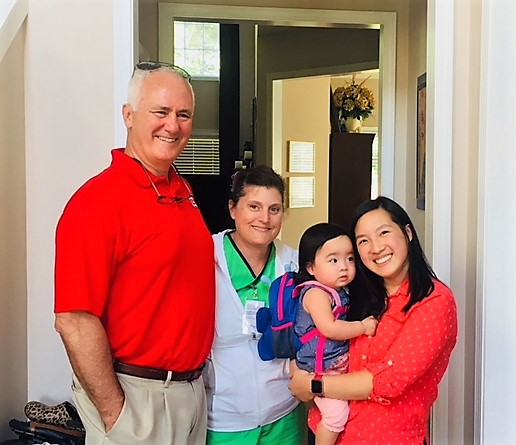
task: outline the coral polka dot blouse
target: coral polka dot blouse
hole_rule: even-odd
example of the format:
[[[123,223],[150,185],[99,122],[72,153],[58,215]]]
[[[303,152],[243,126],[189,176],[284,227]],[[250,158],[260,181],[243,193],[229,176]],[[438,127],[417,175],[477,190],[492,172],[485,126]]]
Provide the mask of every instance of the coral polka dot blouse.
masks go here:
[[[457,341],[457,310],[453,293],[443,284],[435,280],[435,288],[431,295],[415,305],[405,314],[402,309],[408,301],[408,280],[390,297],[387,310],[381,318],[374,337],[361,336],[351,342],[349,372],[367,370],[373,374],[373,389],[369,400],[350,402],[350,415],[344,431],[338,438],[336,445],[380,444],[385,445],[422,445],[426,436],[430,408],[437,398],[438,384],[446,371],[452,351]],[[309,426],[314,429],[322,417],[315,406],[309,412]]]

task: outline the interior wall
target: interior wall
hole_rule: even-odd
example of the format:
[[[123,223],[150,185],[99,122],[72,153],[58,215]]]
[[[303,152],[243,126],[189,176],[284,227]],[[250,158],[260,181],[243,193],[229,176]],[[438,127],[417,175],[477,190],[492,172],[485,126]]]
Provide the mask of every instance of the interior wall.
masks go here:
[[[258,72],[257,77],[257,156],[258,162],[270,164],[272,157],[270,146],[272,141],[272,120],[268,111],[270,98],[270,78],[278,79],[291,77],[300,72],[346,65],[357,65],[369,63],[374,67],[378,67],[379,47],[379,31],[368,29],[336,28],[294,28],[282,27],[275,31],[259,32],[259,39],[257,59]],[[353,45],[348,44],[353,41]]]
[[[481,7],[472,5],[470,14],[474,36],[480,35],[480,45],[473,45],[477,41],[469,42],[479,69],[475,71],[471,91],[476,86],[480,85],[480,100],[470,122],[476,124],[471,130],[478,131],[479,150],[478,169],[479,208],[478,215],[478,278],[477,285],[479,314],[477,321],[479,328],[477,355],[479,378],[477,401],[482,415],[479,419],[480,443],[509,445],[516,443],[516,406],[513,401],[513,396],[516,392],[516,341],[514,288],[516,233],[514,228],[516,217],[516,184],[514,170],[516,163],[516,152],[513,141],[516,137],[516,89],[511,87],[508,81],[516,76],[516,60],[512,55],[516,49],[516,3],[511,1],[484,0]],[[456,91],[456,106],[462,111],[463,97]],[[476,17],[478,13],[481,17],[480,23]]]
[[[478,180],[478,115],[480,68],[478,51],[473,48],[480,48],[479,13],[471,14],[471,5],[463,4],[459,6],[467,13],[456,16],[462,23],[457,23],[457,30],[477,29],[465,35],[461,32],[456,39],[462,47],[456,60],[456,75],[454,93],[466,108],[456,118],[456,128],[454,132],[453,179],[453,196],[452,207],[454,211],[452,231],[453,266],[450,283],[459,304],[459,322],[462,329],[449,372],[449,391],[459,396],[449,398],[453,401],[449,408],[449,418],[455,419],[460,417],[465,427],[461,430],[451,427],[450,442],[454,442],[461,439],[466,443],[474,443],[475,359],[475,337],[476,325],[475,320],[476,292],[477,232],[478,192],[477,188]],[[472,38],[478,44],[471,45]],[[479,68],[472,70],[473,64]]]
[[[409,60],[408,67],[409,72],[408,76],[407,95],[407,110],[409,118],[409,122],[407,129],[406,178],[407,182],[406,193],[406,209],[410,214],[423,246],[425,238],[425,211],[417,209],[416,204],[416,180],[417,152],[416,148],[417,132],[417,78],[426,72],[427,22],[427,4],[426,0],[415,0],[410,3],[408,50],[411,55]]]
[[[493,217],[495,222],[489,233],[501,234],[504,246],[510,245],[511,229],[505,230],[500,225],[501,220],[513,221],[508,214],[491,209],[483,216],[481,212],[482,190],[489,192],[487,182],[510,177],[511,162],[505,155],[504,165],[493,173],[479,157],[485,110],[479,96],[497,82],[484,76],[483,68],[491,66],[492,62],[480,59],[490,41],[482,32],[482,5],[478,2],[444,2],[428,0],[427,31],[427,84],[429,101],[427,107],[427,199],[425,245],[427,254],[439,277],[452,288],[457,301],[459,324],[458,342],[450,362],[448,372],[440,386],[440,395],[433,410],[433,439],[441,443],[460,444],[485,443],[512,444],[515,440],[501,441],[495,435],[499,432],[505,435],[511,414],[499,405],[501,393],[512,393],[501,373],[508,362],[506,356],[499,356],[492,363],[496,367],[492,380],[501,383],[502,391],[496,390],[494,417],[502,421],[495,434],[481,440],[475,433],[475,427],[483,421],[474,411],[473,401],[482,398],[481,387],[475,388],[475,373],[483,364],[483,352],[476,356],[475,348],[492,350],[481,342],[476,343],[482,330],[482,320],[475,317],[478,308],[482,314],[484,286],[477,274],[482,276],[487,266],[482,255],[483,244],[487,237],[481,230],[486,217]],[[495,259],[489,263],[497,269],[510,263],[502,250],[495,247]],[[507,305],[502,303],[502,319],[496,319],[493,326],[496,331],[507,316]],[[512,153],[513,149],[497,140],[489,150],[504,146]],[[495,288],[501,284],[499,277],[511,275],[494,273]],[[495,70],[505,78],[511,74],[498,66]],[[491,300],[497,303],[501,301],[499,292],[495,291]],[[492,117],[493,129],[500,125],[499,117]],[[489,201],[498,194],[487,193]],[[486,170],[490,178],[482,177]],[[514,103],[508,98],[507,104]],[[493,134],[501,134],[495,129]]]
[[[288,141],[294,141],[311,142],[315,144],[315,206],[306,208],[289,208],[282,228],[282,240],[291,246],[297,248],[302,234],[309,226],[322,221],[327,221],[328,209],[328,179],[330,123],[329,118],[329,77],[315,77],[280,81],[282,88],[282,101],[283,107],[281,112],[282,122],[275,121],[281,128],[281,168],[274,166],[287,181],[290,176],[301,176],[288,173]]]
[[[0,404],[0,440],[11,437],[8,422],[12,417],[21,417],[27,400],[27,274],[26,199],[25,144],[25,126],[24,51],[26,28],[25,23],[19,30],[0,63],[0,89],[1,93],[0,108],[0,358],[0,393],[2,400]]]
[[[451,206],[453,210],[452,223],[452,269],[450,283],[458,302],[459,318],[462,333],[459,337],[449,371],[449,383],[450,403],[448,417],[450,421],[450,443],[475,443],[474,435],[475,419],[475,363],[476,331],[477,269],[478,247],[477,249],[479,181],[478,175],[479,169],[479,113],[481,65],[479,48],[482,48],[480,5],[473,2],[456,2],[457,13],[455,19],[456,29],[462,30],[455,36],[453,95],[461,110],[454,117],[452,188],[454,192]],[[457,423],[464,428],[456,428]],[[485,443],[502,443],[496,441]]]
[[[158,30],[157,26],[158,14],[158,3],[204,4],[209,3],[213,5],[242,6],[250,6],[280,8],[325,9],[364,11],[375,11],[398,12],[398,22],[402,26],[398,28],[401,32],[407,24],[410,0],[371,0],[366,3],[362,0],[340,0],[338,3],[333,0],[319,0],[315,2],[312,0],[226,0],[222,1],[218,0],[207,2],[204,0],[138,0],[139,6],[140,34],[140,41],[152,57],[157,57],[158,53]]]
[[[256,66],[255,51],[256,42],[255,33],[255,25],[251,23],[241,23],[239,27],[240,35],[240,147],[243,150],[246,141],[253,141],[253,133],[254,129],[253,124],[254,105],[252,100],[255,96],[255,82],[249,82],[248,79],[254,79]]]
[[[114,69],[118,60],[130,67],[132,63],[131,57],[122,53],[124,46],[120,43],[115,46],[114,39],[123,32],[121,26],[114,32],[116,22],[113,10],[115,1],[122,8],[122,1],[91,0],[84,2],[67,2],[59,0],[30,1],[26,53],[27,62],[26,81],[27,246],[28,258],[28,314],[29,398],[48,403],[58,403],[70,398],[71,370],[60,339],[54,328],[53,300],[54,260],[54,235],[57,222],[68,199],[86,180],[108,166],[117,130],[122,125],[121,110],[115,100],[121,88],[125,90],[130,72],[114,81]],[[115,107],[118,118],[115,123]],[[125,44],[133,46],[128,40]]]
[[[219,101],[219,80],[199,80],[193,79],[191,82],[195,93],[196,103],[193,131],[193,135],[199,134],[203,134],[207,132],[214,132],[218,135],[219,127],[219,117],[218,113]]]

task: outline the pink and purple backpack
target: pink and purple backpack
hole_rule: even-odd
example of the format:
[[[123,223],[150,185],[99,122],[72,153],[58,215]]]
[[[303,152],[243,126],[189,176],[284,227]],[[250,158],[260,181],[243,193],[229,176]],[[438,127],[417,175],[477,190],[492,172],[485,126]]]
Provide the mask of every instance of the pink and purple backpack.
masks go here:
[[[319,336],[317,351],[321,357],[316,357],[316,369],[318,362],[322,368],[322,354],[326,337],[322,336],[316,327],[300,337],[294,332],[294,326],[296,319],[301,289],[307,286],[314,286],[322,289],[330,294],[335,302],[334,314],[337,318],[343,310],[338,292],[316,281],[306,281],[296,286],[294,278],[296,272],[288,272],[273,281],[269,291],[269,307],[260,308],[257,312],[257,329],[262,335],[258,341],[258,352],[261,359],[267,361],[276,358],[285,358],[294,359],[301,345]]]

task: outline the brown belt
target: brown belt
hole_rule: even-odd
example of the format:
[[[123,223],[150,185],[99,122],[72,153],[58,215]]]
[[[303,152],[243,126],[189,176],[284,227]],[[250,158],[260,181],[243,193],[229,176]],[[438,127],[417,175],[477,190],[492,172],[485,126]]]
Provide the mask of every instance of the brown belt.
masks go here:
[[[164,381],[184,381],[189,382],[195,380],[201,376],[204,364],[199,368],[195,370],[181,372],[171,371],[171,375],[169,378],[169,371],[160,369],[150,368],[127,364],[115,360],[113,365],[115,372],[142,378]]]

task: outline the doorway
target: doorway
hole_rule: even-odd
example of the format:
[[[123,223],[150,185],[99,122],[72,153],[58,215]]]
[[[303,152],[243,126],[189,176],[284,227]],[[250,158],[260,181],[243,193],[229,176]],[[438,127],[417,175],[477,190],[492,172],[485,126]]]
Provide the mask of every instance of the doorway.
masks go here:
[[[379,66],[380,70],[379,78],[382,109],[381,118],[378,124],[381,155],[380,180],[380,189],[382,194],[393,196],[394,190],[394,117],[396,34],[396,13],[365,11],[342,11],[247,7],[234,7],[215,5],[194,5],[159,3],[159,60],[172,62],[173,52],[173,20],[183,20],[216,21],[222,23],[246,23],[260,26],[322,28],[345,28],[352,27],[378,29],[380,34]],[[258,108],[258,126],[262,128],[258,135],[258,145],[255,155],[256,163],[265,163],[273,166],[273,148],[275,143],[272,136],[272,84],[277,74],[269,73],[266,80],[267,84]],[[221,181],[221,193],[227,193],[227,185]],[[361,69],[367,69],[376,67],[365,64]],[[336,67],[332,74],[343,72]]]

